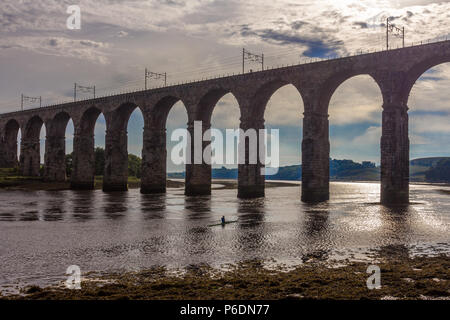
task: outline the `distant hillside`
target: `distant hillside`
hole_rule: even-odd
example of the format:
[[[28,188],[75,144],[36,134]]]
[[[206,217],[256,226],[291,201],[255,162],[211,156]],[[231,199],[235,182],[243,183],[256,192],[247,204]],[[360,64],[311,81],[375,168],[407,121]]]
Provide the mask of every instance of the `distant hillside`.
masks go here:
[[[442,160],[449,159],[449,157],[431,157],[427,158],[420,158],[409,161],[411,162],[409,163],[413,166],[415,166],[432,167],[437,165],[438,162]]]
[[[432,157],[428,158],[421,158],[415,159],[410,161],[410,181],[417,182],[450,182],[450,179],[446,173],[446,167],[450,161],[450,157]]]
[[[445,158],[440,160],[428,170],[425,174],[426,181],[431,182],[439,182],[450,183],[450,158]]]
[[[237,168],[233,169],[228,169],[224,167],[218,169],[216,168],[212,170],[212,178],[217,179],[237,179],[238,175],[238,170]]]
[[[301,165],[294,165],[290,166],[280,167],[277,174],[276,175],[266,176],[266,180],[284,180],[297,181],[301,180],[302,173],[302,169]]]
[[[377,167],[374,163],[366,161],[361,163],[358,163],[351,160],[342,160],[330,159],[330,180],[335,181],[380,181],[380,167]],[[432,158],[423,158],[411,160],[410,165],[410,181],[415,182],[443,182],[450,183],[450,157],[434,157]],[[301,180],[302,173],[302,169],[301,165],[292,165],[290,166],[280,167],[277,175],[266,176],[266,180],[292,180],[297,181]],[[237,179],[238,175],[238,169],[229,169],[223,167],[212,169],[212,178],[217,179]],[[185,172],[178,173],[168,173],[169,178],[185,178]]]
[[[171,172],[173,173],[169,173],[166,175],[170,178],[177,179],[184,179],[185,177],[185,172]]]
[[[366,162],[360,163],[356,163],[350,160],[334,160],[330,160],[330,175],[332,180],[350,180],[355,181],[369,180],[367,181],[375,180],[379,180],[379,170],[374,163]],[[301,165],[292,165],[290,166],[280,167],[278,173],[275,175],[266,176],[266,180],[284,180],[297,181],[301,180],[302,173],[302,169]],[[228,169],[223,167],[221,168],[214,168],[212,171],[212,178],[217,179],[237,179],[238,175],[238,169]],[[177,173],[169,173],[167,177],[181,179],[185,177],[185,172],[179,172]]]
[[[380,170],[374,163],[366,161],[359,163],[355,162],[351,160],[339,160],[332,159],[330,162],[330,180],[347,181],[379,181],[380,177]]]

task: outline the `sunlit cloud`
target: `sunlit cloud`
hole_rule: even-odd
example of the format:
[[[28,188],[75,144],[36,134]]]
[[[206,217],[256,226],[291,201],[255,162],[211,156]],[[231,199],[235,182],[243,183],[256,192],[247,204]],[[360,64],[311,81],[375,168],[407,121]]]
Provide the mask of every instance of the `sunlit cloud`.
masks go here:
[[[450,134],[450,112],[446,113],[448,114],[442,115],[422,115],[417,117],[413,117],[410,122],[411,122],[410,126],[411,130],[417,133],[423,133],[430,132],[446,134]]]
[[[367,128],[366,132],[363,135],[355,137],[352,142],[357,145],[379,145],[381,136],[381,131],[382,131],[381,127],[378,127],[372,126],[368,128]]]

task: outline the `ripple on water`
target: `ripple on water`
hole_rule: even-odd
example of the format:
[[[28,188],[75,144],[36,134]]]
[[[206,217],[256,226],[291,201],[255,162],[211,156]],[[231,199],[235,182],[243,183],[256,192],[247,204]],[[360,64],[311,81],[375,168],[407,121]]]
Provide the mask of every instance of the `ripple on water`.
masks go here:
[[[293,266],[310,260],[329,261],[369,261],[391,255],[423,255],[450,254],[450,215],[449,186],[411,185],[411,202],[408,206],[389,208],[379,205],[379,183],[331,183],[331,201],[311,206],[300,201],[300,186],[267,188],[265,198],[237,200],[235,189],[213,190],[211,197],[184,197],[182,189],[170,190],[164,195],[141,195],[136,188],[124,193],[106,194],[98,190],[86,192],[67,191],[61,192],[37,192],[7,191],[0,193],[0,201],[4,204],[0,209],[0,275],[0,285],[46,284],[64,278],[67,266],[77,264],[83,272],[94,271],[132,270],[158,265],[176,268],[203,264],[219,266],[244,260],[257,259]],[[222,215],[237,222],[226,226],[207,227],[220,221]]]

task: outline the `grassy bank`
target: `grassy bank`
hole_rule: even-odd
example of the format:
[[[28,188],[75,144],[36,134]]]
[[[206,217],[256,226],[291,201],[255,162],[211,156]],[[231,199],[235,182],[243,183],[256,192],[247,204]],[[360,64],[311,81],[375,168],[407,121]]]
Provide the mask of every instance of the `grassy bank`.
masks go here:
[[[46,182],[40,177],[32,177],[22,176],[18,174],[18,170],[14,168],[0,168],[0,189],[11,190],[46,190],[50,191],[55,190],[62,190],[69,189],[71,183],[65,182]]]
[[[225,272],[207,267],[190,267],[180,275],[169,272],[163,267],[156,267],[136,273],[111,274],[100,276],[88,275],[82,282],[82,290],[70,290],[60,287],[41,288],[34,286],[25,289],[22,295],[1,297],[7,299],[144,299],[152,300],[183,299],[205,300],[210,299],[267,299],[271,300],[286,299],[450,299],[450,258],[445,256],[433,257],[405,258],[399,260],[393,260],[377,263],[381,270],[381,289],[368,290],[366,283],[369,276],[366,272],[368,263],[349,263],[344,266],[332,268],[321,263],[309,262],[289,271],[283,269],[269,270],[257,261],[244,262],[233,266]]]
[[[40,177],[28,177],[19,175],[17,169],[9,168],[0,168],[0,189],[9,190],[36,191],[40,190],[47,191],[57,191],[70,189],[70,181],[60,182],[46,182]],[[128,187],[132,189],[140,187],[140,179],[129,175],[128,180]],[[102,189],[103,183],[103,176],[95,176],[94,181],[94,189]],[[176,181],[168,181],[167,186],[170,188],[184,187],[184,183]]]
[[[35,191],[39,190],[50,191],[66,190],[70,189],[70,181],[62,182],[46,182],[40,177],[28,177],[19,175],[17,169],[0,168],[0,189],[11,190],[30,190]],[[219,184],[221,185],[215,189],[237,189],[237,180],[214,180],[213,183]],[[131,189],[140,187],[141,182],[139,178],[132,176],[128,176],[128,187]],[[167,179],[167,188],[180,188],[184,187],[184,181],[176,180],[171,180]],[[267,187],[278,187],[291,186],[294,184],[287,182],[266,182]],[[94,181],[94,189],[102,189],[103,181],[103,176],[95,176]]]

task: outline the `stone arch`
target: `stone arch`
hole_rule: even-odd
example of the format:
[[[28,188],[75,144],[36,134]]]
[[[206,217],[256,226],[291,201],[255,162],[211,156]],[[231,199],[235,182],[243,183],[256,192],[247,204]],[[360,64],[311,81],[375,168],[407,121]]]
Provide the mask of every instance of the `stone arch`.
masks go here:
[[[328,109],[330,101],[332,97],[338,88],[345,82],[350,79],[355,77],[360,76],[366,75],[372,78],[377,85],[381,92],[383,92],[383,88],[382,83],[377,76],[367,71],[363,71],[347,70],[333,75],[326,80],[321,86],[319,93],[319,103],[315,106],[313,111],[324,114],[328,114]]]
[[[414,85],[419,78],[428,70],[439,65],[450,62],[450,55],[443,55],[441,56],[435,56],[421,61],[413,65],[406,73],[405,79],[405,83],[403,89],[403,95],[405,98],[405,104],[407,104],[410,93]]]
[[[132,102],[125,102],[111,112],[110,123],[109,127],[113,130],[126,130],[127,128],[128,122],[131,115],[136,109],[140,110],[143,115],[144,111],[142,107]]]
[[[337,164],[342,164],[344,159],[349,159],[364,166],[366,170],[375,170],[375,167],[381,163],[381,148],[382,126],[382,119],[384,96],[378,84],[370,75],[364,74],[360,74],[347,79],[339,85],[334,92],[330,100],[328,109],[329,113],[330,159],[333,159],[330,165],[330,175],[332,179],[335,174],[335,169]],[[371,173],[379,178],[379,173],[375,171]],[[373,165],[373,169],[368,168]]]
[[[105,144],[105,167],[103,181],[103,191],[126,191],[128,183],[128,137],[127,128],[129,119],[133,111],[138,108],[142,111],[140,107],[134,103],[129,102],[125,102],[112,111],[106,114],[107,124],[108,122]]]
[[[99,116],[102,112],[101,109],[96,106],[92,106],[85,110],[76,125],[74,122],[75,130],[73,145],[73,157],[72,162],[73,166],[71,178],[71,188],[81,190],[89,190],[94,188],[95,162],[95,155],[94,151],[95,147],[94,131],[96,122]],[[105,116],[107,130],[108,128],[108,120]]]
[[[19,164],[21,174],[27,176],[40,176],[40,135],[41,129],[44,124],[42,118],[36,115],[29,119],[26,123],[24,129],[22,133],[23,134],[21,143],[20,166]]]
[[[210,90],[205,94],[202,97],[196,107],[196,120],[200,120],[204,122],[210,124],[211,120],[214,110],[218,102],[226,95],[231,94],[236,101],[238,100],[234,93],[230,90],[222,88],[215,88]]]
[[[384,99],[384,103],[381,145],[381,202],[387,204],[408,203],[409,199],[409,166],[410,162],[409,158],[410,154],[408,102],[410,92],[414,84],[417,80],[426,70],[443,63],[450,62],[449,54],[442,50],[436,50],[429,56],[409,65],[409,69],[397,71],[391,71],[386,74],[382,83],[385,87],[383,91]]]
[[[305,109],[305,104],[302,96],[299,90],[294,85],[289,83],[278,88],[270,97],[265,107],[264,114],[264,126],[269,135],[274,133],[269,130],[274,129],[278,130],[279,140],[279,165],[297,165],[301,163],[301,147],[303,120]],[[268,162],[269,158],[266,158],[269,167],[274,167],[276,164],[274,156],[276,151],[273,147],[273,143],[267,143],[267,150],[271,150],[267,155],[271,157],[271,163]],[[288,139],[291,140],[288,144],[284,142]],[[297,140],[294,144],[293,140]]]
[[[258,88],[253,96],[250,101],[251,106],[242,106],[245,108],[250,108],[248,109],[241,109],[241,115],[245,115],[249,118],[259,118],[264,117],[265,110],[268,103],[271,97],[280,89],[285,86],[292,85],[298,92],[303,102],[305,101],[303,91],[300,87],[300,85],[292,81],[285,80],[281,79],[274,79],[274,80],[267,82]]]
[[[302,200],[308,202],[324,201],[329,199],[330,160],[330,131],[329,108],[332,98],[342,85],[353,78],[364,76],[370,78],[376,84],[377,90],[384,99],[384,97],[380,80],[373,74],[363,69],[350,69],[335,73],[323,81],[316,93],[312,97],[310,109],[305,111],[302,148]],[[382,100],[379,107],[381,115],[383,102]]]
[[[240,124],[241,110],[239,106],[239,102],[237,98],[231,90],[219,89],[212,89],[204,96],[199,105],[200,120],[206,123],[205,129],[211,129],[211,143],[207,142],[207,148],[210,144],[209,151],[205,156],[210,156],[211,170],[211,180],[213,177],[214,170],[221,168],[233,169],[237,168],[238,145],[237,140],[239,137],[237,130]],[[229,129],[235,130],[233,134],[227,131]],[[214,135],[218,132],[220,132],[219,136]],[[230,177],[228,171],[226,177]],[[219,178],[222,176],[219,172]],[[232,178],[236,180],[237,176]],[[233,161],[228,162],[231,158]]]
[[[258,87],[252,94],[250,94],[248,100],[239,100],[241,112],[241,119],[240,128],[245,132],[249,132],[250,135],[246,134],[242,137],[245,140],[240,140],[240,145],[245,146],[245,152],[240,155],[238,170],[238,197],[243,198],[252,198],[264,196],[265,191],[264,188],[265,183],[264,166],[260,156],[261,151],[260,146],[264,145],[260,140],[260,135],[256,134],[256,141],[251,144],[251,132],[247,131],[252,128],[258,132],[265,127],[264,121],[264,116],[267,105],[270,99],[277,90],[287,85],[292,85],[297,91],[303,101],[303,95],[300,89],[300,82],[296,80],[292,81],[289,79],[275,78]],[[256,164],[254,162],[255,154],[257,158]],[[253,141],[255,136],[253,133]]]
[[[17,143],[20,126],[19,122],[14,119],[10,119],[6,124],[4,128],[4,138],[5,148],[3,152],[5,152],[4,158],[5,160],[2,165],[6,167],[12,168],[17,166],[18,162],[18,145]]]
[[[40,117],[36,115],[31,118],[26,122],[24,130],[24,139],[35,139],[35,138],[39,139],[40,132],[41,128],[44,123],[44,122],[41,117]]]
[[[270,91],[271,93],[267,101],[264,105],[264,113],[263,113],[265,116],[267,109],[267,107],[273,97],[281,90],[285,88],[291,87],[295,89],[296,92],[300,98],[300,101],[304,106],[305,109],[305,102],[302,93],[298,88],[297,86],[292,83],[288,82],[284,82],[286,83],[279,83],[278,86],[271,88],[274,89]],[[298,113],[301,114],[301,112]],[[265,97],[265,99],[264,102],[266,99]]]
[[[420,158],[437,158],[450,156],[450,132],[447,131],[450,117],[450,109],[447,102],[450,97],[448,89],[450,81],[447,71],[450,66],[450,61],[447,61],[443,58],[438,60],[429,61],[420,65],[415,68],[414,73],[409,75],[407,80],[411,80],[417,78],[410,90],[408,96],[408,135],[410,139],[410,145],[409,154],[412,166],[410,172],[410,181],[416,182],[421,180],[421,176],[427,176],[427,180],[432,179],[428,182],[442,182],[446,180],[445,169],[445,161],[439,164],[439,161],[431,161],[425,165],[432,166],[425,169],[417,169],[422,164]]]
[[[179,97],[172,95],[159,97],[151,102],[154,102],[147,108],[143,114],[144,118],[144,133],[142,154],[141,193],[147,194],[154,193],[162,193],[166,192],[167,174],[167,123],[170,112],[178,102],[182,103],[187,115],[188,120],[193,117],[189,110],[189,106]]]
[[[68,123],[71,119],[71,117],[67,112],[63,111],[62,111],[58,113],[57,113],[49,123],[48,132],[49,135],[53,135],[64,136],[66,128]]]
[[[152,127],[160,129],[165,128],[168,116],[173,107],[179,102],[181,102],[186,110],[187,115],[189,120],[192,116],[192,113],[190,112],[189,107],[181,98],[174,96],[165,96],[159,99],[158,99],[156,103],[150,108],[148,118],[148,125],[152,126]],[[145,122],[147,126],[147,121],[145,121]],[[145,115],[144,118],[147,118]]]
[[[94,106],[92,106],[87,109],[82,115],[80,120],[78,126],[75,126],[76,135],[78,132],[81,133],[92,135],[94,134],[95,125],[97,120],[99,116],[102,112],[98,107]],[[107,128],[108,126],[108,122],[105,117]]]

